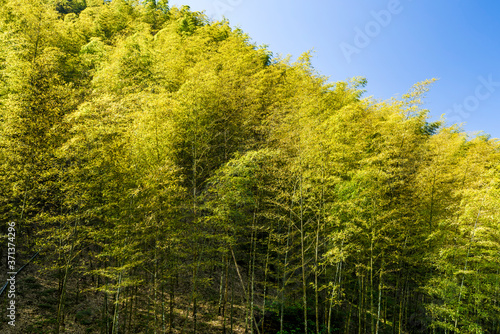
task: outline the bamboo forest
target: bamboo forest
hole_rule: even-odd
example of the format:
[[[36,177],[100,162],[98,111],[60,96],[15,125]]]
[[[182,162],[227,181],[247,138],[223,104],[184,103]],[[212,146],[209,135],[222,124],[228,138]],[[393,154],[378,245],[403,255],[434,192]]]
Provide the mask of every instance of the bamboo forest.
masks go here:
[[[431,122],[424,98],[435,80],[431,78],[402,89],[408,93],[383,101],[367,94],[365,77],[333,82],[313,69],[310,51],[296,59],[275,55],[267,46],[257,46],[246,33],[226,20],[216,21],[187,7],[170,6],[166,0],[0,0],[0,247],[2,255],[0,333],[194,333],[303,334],[358,333],[500,333],[500,142],[483,133],[472,135],[443,119]]]

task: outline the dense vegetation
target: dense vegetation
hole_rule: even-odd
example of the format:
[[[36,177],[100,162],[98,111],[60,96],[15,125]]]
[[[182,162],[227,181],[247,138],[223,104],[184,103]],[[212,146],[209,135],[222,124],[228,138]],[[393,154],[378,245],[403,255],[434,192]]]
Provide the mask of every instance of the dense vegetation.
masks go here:
[[[364,78],[332,83],[312,69],[308,52],[293,63],[251,43],[249,37],[226,22],[213,22],[186,7],[169,8],[167,1],[101,0],[0,0],[0,212],[2,260],[6,263],[8,222],[16,222],[17,269],[39,250],[41,254],[16,278],[17,327],[8,326],[6,293],[2,295],[1,332],[24,333],[450,333],[500,333],[500,145],[486,135],[468,136],[458,127],[429,121],[421,100],[432,81],[418,83],[403,98],[384,101],[363,97]],[[7,268],[0,277],[7,279]]]

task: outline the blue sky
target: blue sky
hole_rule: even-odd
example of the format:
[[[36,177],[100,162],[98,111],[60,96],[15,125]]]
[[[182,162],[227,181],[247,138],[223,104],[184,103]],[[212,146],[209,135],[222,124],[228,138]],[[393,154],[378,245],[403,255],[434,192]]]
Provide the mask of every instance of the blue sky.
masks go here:
[[[318,72],[329,77],[331,81],[343,80],[356,76],[365,77],[368,81],[366,96],[382,99],[401,96],[415,83],[426,79],[437,78],[428,94],[424,107],[430,110],[433,121],[445,114],[450,123],[465,123],[464,128],[467,132],[483,131],[496,138],[500,137],[500,2],[491,0],[478,1],[462,0],[449,1],[415,0],[311,0],[307,1],[277,0],[171,0],[170,5],[189,5],[194,11],[204,11],[213,21],[226,17],[232,26],[238,27],[248,34],[256,45],[266,44],[274,54],[291,55],[294,59],[304,52],[314,49],[313,65]]]

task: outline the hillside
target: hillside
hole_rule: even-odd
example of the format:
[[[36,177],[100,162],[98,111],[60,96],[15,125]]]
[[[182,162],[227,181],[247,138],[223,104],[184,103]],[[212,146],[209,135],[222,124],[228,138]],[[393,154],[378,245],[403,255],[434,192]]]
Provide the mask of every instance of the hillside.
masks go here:
[[[311,53],[305,53],[295,62],[275,56],[269,49],[252,44],[250,37],[227,22],[213,22],[186,7],[169,7],[168,1],[136,0],[0,0],[0,247],[4,264],[0,277],[3,283],[39,250],[39,255],[8,284],[1,297],[0,333],[317,333],[500,333],[499,281],[500,259],[500,143],[486,135],[467,136],[459,126],[445,127],[444,121],[429,122],[424,97],[434,79],[415,84],[401,99],[381,100],[365,96],[365,78],[331,82],[311,67]]]

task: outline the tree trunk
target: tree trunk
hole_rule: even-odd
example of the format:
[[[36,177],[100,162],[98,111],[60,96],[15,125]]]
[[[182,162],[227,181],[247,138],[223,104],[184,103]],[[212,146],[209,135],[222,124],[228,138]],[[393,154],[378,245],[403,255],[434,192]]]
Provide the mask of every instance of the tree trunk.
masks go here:
[[[271,234],[269,231],[267,243],[266,257],[264,273],[264,280],[263,295],[262,316],[262,334],[266,333],[265,332],[264,325],[265,321],[266,303],[267,282],[268,268],[269,258],[270,248]]]
[[[118,288],[116,294],[114,312],[112,328],[112,334],[116,334],[118,333],[119,321],[119,302],[121,286],[122,278],[122,271],[120,271],[118,282]]]
[[[300,177],[300,227],[301,257],[302,279],[302,301],[303,305],[304,325],[304,333],[308,333],[307,314],[307,286],[306,277],[305,254],[305,229],[303,215],[303,204],[302,181],[302,174]]]
[[[380,270],[379,284],[378,291],[378,305],[377,316],[376,329],[375,333],[378,334],[379,330],[380,317],[381,309],[381,301],[382,289],[383,267],[383,263]]]

